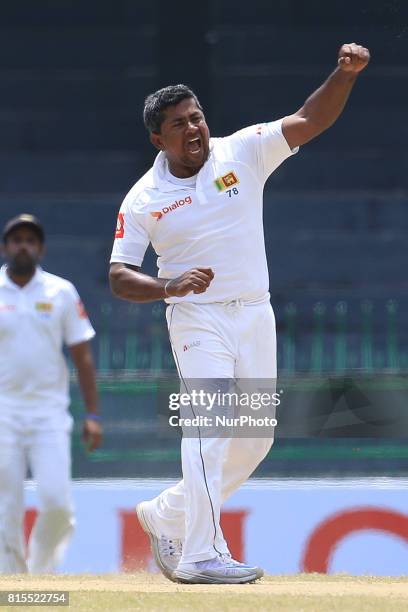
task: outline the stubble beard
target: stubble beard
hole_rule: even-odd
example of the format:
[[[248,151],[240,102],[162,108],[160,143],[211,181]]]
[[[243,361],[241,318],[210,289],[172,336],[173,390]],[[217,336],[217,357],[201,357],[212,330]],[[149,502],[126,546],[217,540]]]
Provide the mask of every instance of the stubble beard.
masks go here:
[[[37,261],[32,259],[27,259],[24,261],[19,261],[18,256],[8,261],[7,266],[10,271],[17,276],[28,276],[34,274],[37,266]]]

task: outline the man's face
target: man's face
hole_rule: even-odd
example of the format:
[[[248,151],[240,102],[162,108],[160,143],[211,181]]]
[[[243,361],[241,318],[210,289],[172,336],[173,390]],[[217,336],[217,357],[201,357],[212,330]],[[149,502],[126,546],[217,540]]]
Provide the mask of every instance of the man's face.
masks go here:
[[[18,275],[28,275],[33,273],[43,253],[44,249],[43,245],[38,236],[35,230],[29,227],[22,226],[12,230],[8,235],[4,247],[4,254],[10,271]]]
[[[173,106],[169,106],[165,111],[165,118],[161,126],[160,134],[151,133],[151,142],[159,149],[165,151],[171,172],[180,178],[192,176],[199,171],[209,156],[209,130],[203,113],[198,107],[194,98],[188,98]]]

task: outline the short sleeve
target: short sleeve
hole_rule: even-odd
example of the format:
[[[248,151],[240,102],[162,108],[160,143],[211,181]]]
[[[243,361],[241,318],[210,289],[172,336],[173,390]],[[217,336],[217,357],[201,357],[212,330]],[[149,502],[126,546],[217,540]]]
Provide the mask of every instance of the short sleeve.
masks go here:
[[[248,164],[254,171],[262,182],[265,182],[270,175],[274,172],[285,159],[298,152],[299,146],[291,150],[282,132],[282,124],[283,118],[272,122],[249,126],[237,132],[230,137],[232,139],[233,149],[236,158]]]
[[[66,345],[71,346],[90,340],[95,336],[95,332],[90,322],[84,306],[76,289],[70,282],[67,286],[64,297],[63,339]]]
[[[143,215],[134,214],[130,206],[125,198],[118,215],[114,242],[110,262],[113,263],[125,263],[137,266],[141,266],[146,251],[150,241],[147,231],[143,223]]]

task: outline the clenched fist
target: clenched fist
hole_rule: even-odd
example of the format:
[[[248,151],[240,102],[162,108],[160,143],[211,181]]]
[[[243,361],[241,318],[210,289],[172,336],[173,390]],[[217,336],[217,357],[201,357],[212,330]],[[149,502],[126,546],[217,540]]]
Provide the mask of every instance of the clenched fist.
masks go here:
[[[83,425],[83,432],[82,430],[83,439],[86,445],[89,452],[91,452],[99,448],[102,442],[102,428],[99,422],[92,419],[85,419]]]
[[[196,294],[203,293],[207,290],[214,277],[214,274],[211,268],[195,268],[184,273],[180,276],[170,281],[166,285],[166,293],[168,297],[182,297],[191,292]]]
[[[340,48],[338,56],[338,65],[340,69],[346,72],[357,73],[363,70],[367,65],[370,59],[370,54],[367,48],[364,47],[355,43],[348,43],[350,44],[345,44]]]

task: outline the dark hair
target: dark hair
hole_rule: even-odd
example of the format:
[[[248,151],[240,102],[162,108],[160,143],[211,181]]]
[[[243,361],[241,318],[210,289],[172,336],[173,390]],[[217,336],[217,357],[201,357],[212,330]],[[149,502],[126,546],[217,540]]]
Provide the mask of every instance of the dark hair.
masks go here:
[[[193,98],[200,110],[203,110],[194,92],[187,86],[183,84],[178,84],[165,87],[149,95],[145,100],[145,104],[143,114],[143,118],[145,126],[149,132],[160,133],[161,125],[164,120],[164,112],[168,106],[176,105],[184,99]]]

